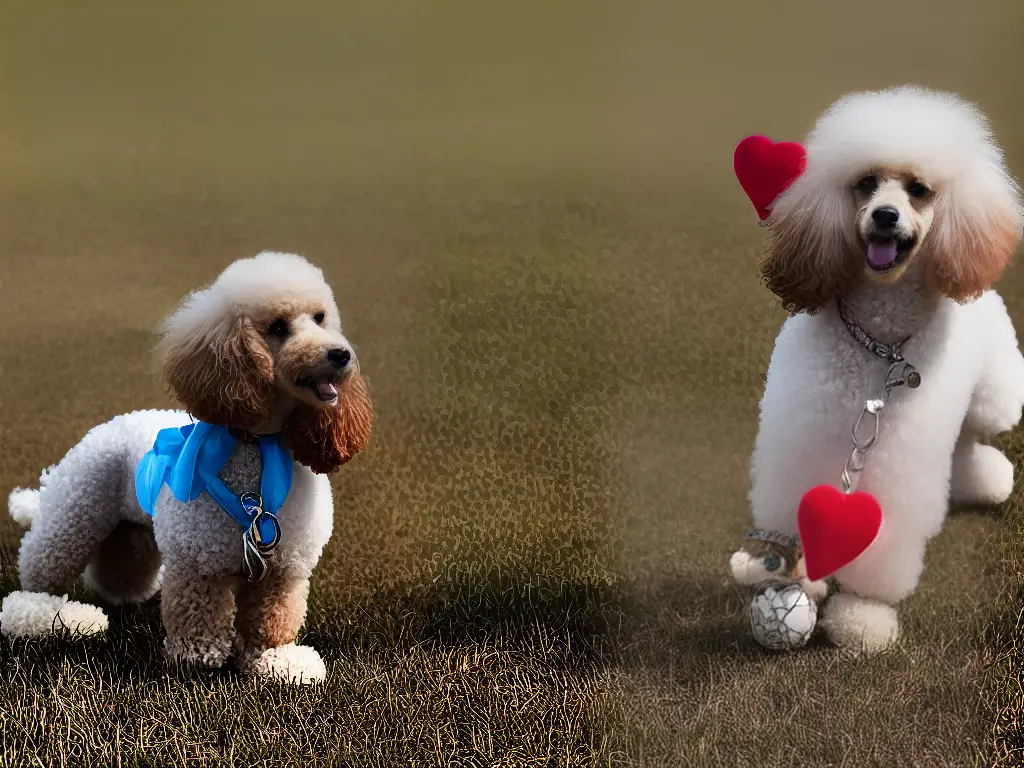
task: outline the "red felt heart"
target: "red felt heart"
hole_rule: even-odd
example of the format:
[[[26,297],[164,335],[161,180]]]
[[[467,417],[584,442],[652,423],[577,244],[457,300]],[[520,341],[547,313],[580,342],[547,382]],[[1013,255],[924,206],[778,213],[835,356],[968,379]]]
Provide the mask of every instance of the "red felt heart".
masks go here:
[[[865,492],[844,493],[832,486],[822,485],[811,489],[801,499],[798,510],[798,527],[804,554],[807,577],[812,581],[826,577],[853,561],[870,546],[877,536],[882,522],[882,511],[874,497]]]
[[[734,169],[740,184],[752,202],[761,220],[768,218],[770,206],[793,182],[803,172],[806,161],[806,151],[801,144],[793,142],[775,142],[764,136],[747,136],[737,146],[734,153]]]

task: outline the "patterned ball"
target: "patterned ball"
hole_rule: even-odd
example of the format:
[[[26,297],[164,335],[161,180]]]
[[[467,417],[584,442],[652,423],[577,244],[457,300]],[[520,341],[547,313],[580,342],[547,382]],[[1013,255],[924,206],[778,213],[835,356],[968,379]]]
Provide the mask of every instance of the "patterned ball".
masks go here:
[[[748,609],[750,624],[754,638],[760,645],[771,650],[792,650],[805,645],[810,638],[817,620],[817,605],[804,591],[798,583],[767,582],[759,587]]]

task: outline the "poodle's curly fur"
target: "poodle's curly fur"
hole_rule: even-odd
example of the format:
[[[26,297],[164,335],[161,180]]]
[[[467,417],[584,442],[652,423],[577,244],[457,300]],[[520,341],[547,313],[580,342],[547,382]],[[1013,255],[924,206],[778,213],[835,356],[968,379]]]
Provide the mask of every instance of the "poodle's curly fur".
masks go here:
[[[773,235],[763,271],[768,286],[793,313],[779,333],[769,367],[751,469],[751,507],[756,526],[796,534],[796,512],[803,493],[820,484],[836,485],[851,447],[851,430],[868,399],[879,398],[887,364],[856,343],[840,318],[836,301],[841,298],[857,323],[873,338],[889,344],[910,336],[901,351],[922,375],[919,389],[896,388],[881,415],[880,435],[859,475],[859,490],[871,492],[883,507],[883,524],[877,539],[860,557],[834,574],[841,590],[825,604],[823,624],[835,644],[873,652],[890,647],[900,635],[896,605],[915,590],[922,571],[926,542],[940,531],[950,503],[996,505],[1010,496],[1015,476],[1010,460],[985,440],[1018,424],[1024,404],[1024,364],[1013,327],[1000,297],[989,289],[1009,263],[1021,237],[1022,214],[1020,190],[1008,172],[983,114],[957,96],[911,87],[846,95],[822,116],[806,141],[807,169],[775,203],[767,223]]]
[[[314,650],[293,645],[305,617],[310,575],[332,533],[333,506],[328,474],[367,445],[373,412],[351,345],[342,334],[337,306],[320,270],[295,254],[265,252],[232,264],[208,288],[190,294],[162,326],[156,352],[167,385],[186,411],[134,411],[94,428],[55,466],[43,472],[38,490],[18,489],[9,497],[12,517],[30,527],[21,544],[19,558],[22,592],[5,601],[0,623],[8,636],[51,632],[56,611],[90,618],[77,623],[81,632],[102,631],[107,621],[55,599],[80,575],[96,594],[111,604],[138,603],[160,592],[166,651],[171,662],[220,667],[233,655],[242,669],[286,680],[308,682],[324,677],[324,665]],[[295,462],[291,488],[278,514],[282,537],[263,580],[250,584],[241,576],[241,532],[237,524],[208,494],[182,504],[163,486],[151,519],[136,501],[135,469],[161,429],[187,425],[193,418],[255,434],[280,433]],[[219,476],[236,493],[259,489],[262,466],[258,445],[240,439]]]

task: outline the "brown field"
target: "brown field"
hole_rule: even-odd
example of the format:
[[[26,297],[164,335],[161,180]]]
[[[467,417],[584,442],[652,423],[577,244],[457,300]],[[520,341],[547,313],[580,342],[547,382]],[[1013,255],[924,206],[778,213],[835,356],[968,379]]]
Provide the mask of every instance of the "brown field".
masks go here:
[[[324,267],[372,387],[378,413],[373,448],[336,476],[336,532],[316,575],[304,640],[324,653],[331,677],[319,690],[277,688],[242,680],[230,671],[204,677],[175,676],[163,666],[158,606],[112,612],[109,636],[79,644],[0,642],[0,765],[573,765],[954,766],[1019,760],[1022,659],[1014,647],[1024,559],[1022,495],[1000,510],[955,515],[931,546],[922,587],[905,605],[905,640],[883,658],[851,659],[821,643],[784,658],[761,652],[746,633],[743,599],[728,582],[724,565],[747,527],[746,470],[771,343],[785,315],[757,278],[763,232],[731,173],[731,149],[748,132],[800,139],[830,101],[849,90],[911,82],[963,92],[987,110],[1018,176],[1024,175],[1024,4],[1010,0],[824,3],[557,2],[138,3],[7,0],[0,15],[0,494],[32,482],[92,426],[124,411],[167,404],[148,357],[152,328],[187,291],[210,280],[231,260],[267,248],[301,252]],[[16,588],[16,526],[0,519],[0,595]],[[1018,264],[1000,286],[1019,328],[1024,328],[1024,272]],[[1018,433],[1006,441],[1024,459]]]

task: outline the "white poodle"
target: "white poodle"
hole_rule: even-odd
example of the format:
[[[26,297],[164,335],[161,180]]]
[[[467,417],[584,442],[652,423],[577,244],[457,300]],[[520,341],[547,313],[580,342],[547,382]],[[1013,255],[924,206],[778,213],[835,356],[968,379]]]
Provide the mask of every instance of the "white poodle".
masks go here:
[[[42,473],[39,490],[16,489],[9,498],[12,517],[30,528],[20,545],[19,562],[22,589],[4,599],[0,627],[9,636],[38,636],[61,626],[91,634],[107,627],[101,610],[59,597],[79,575],[96,594],[111,604],[142,602],[160,590],[166,652],[171,662],[220,667],[233,655],[241,669],[277,679],[308,682],[324,678],[325,667],[314,649],[293,645],[305,617],[310,576],[332,532],[333,506],[328,474],[366,446],[373,412],[349,342],[342,334],[335,299],[320,270],[297,255],[265,252],[231,264],[210,287],[190,294],[163,325],[157,355],[170,390],[188,411],[136,411],[94,428],[57,465]]]
[[[762,271],[768,286],[793,314],[781,328],[770,363],[751,469],[753,518],[757,527],[794,536],[800,499],[812,487],[825,484],[840,487],[840,475],[853,446],[851,433],[868,400],[879,398],[890,361],[876,342],[893,346],[920,373],[919,387],[896,386],[880,415],[878,441],[854,463],[856,490],[870,492],[882,506],[883,522],[876,540],[858,557],[834,574],[840,590],[824,606],[823,625],[834,644],[872,652],[889,648],[900,635],[896,605],[915,590],[922,572],[926,543],[940,531],[950,503],[988,506],[1006,501],[1014,485],[1014,469],[1008,458],[984,441],[1017,425],[1024,405],[1024,361],[1003,302],[989,287],[1002,275],[1022,235],[1021,192],[1007,170],[984,116],[972,105],[952,95],[905,86],[879,92],[855,93],[839,100],[820,119],[806,141],[807,168],[776,201],[767,222],[773,237]],[[738,552],[731,563],[738,580],[750,583],[750,560]],[[869,415],[858,439],[866,441],[871,432]],[[821,599],[826,584],[805,585]]]

